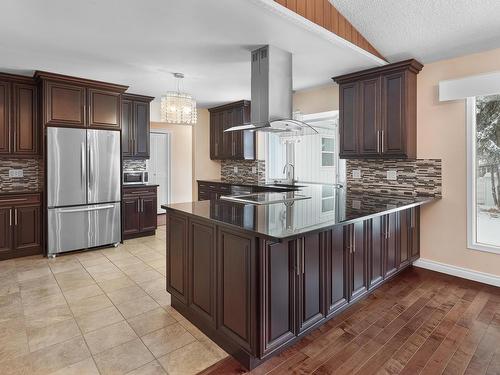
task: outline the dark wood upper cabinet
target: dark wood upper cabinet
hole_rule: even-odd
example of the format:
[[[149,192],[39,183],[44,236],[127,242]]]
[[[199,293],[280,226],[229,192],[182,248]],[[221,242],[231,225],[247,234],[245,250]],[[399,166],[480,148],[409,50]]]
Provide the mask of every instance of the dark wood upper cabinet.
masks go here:
[[[86,102],[85,87],[57,82],[47,82],[44,89],[44,98],[45,112],[44,121],[45,125],[57,125],[82,127],[86,126],[86,110],[85,112]]]
[[[261,274],[260,287],[261,301],[262,305],[260,310],[261,332],[261,357],[268,355],[295,337],[295,288],[296,284],[295,280],[296,276],[295,271],[295,249],[289,242],[273,243],[262,241],[261,246]]]
[[[12,140],[10,134],[10,113],[11,115],[10,94],[11,86],[10,82],[4,81],[0,81],[0,154],[9,154],[11,151],[11,142]]]
[[[133,101],[131,100],[123,99],[121,104],[122,106],[121,118],[122,126],[122,135],[121,133],[122,141],[122,156],[127,157],[133,156],[133,130],[134,132],[133,123]]]
[[[375,157],[400,158],[416,158],[416,111],[417,99],[416,95],[417,85],[416,76],[423,67],[418,61],[411,59],[333,78],[339,85],[340,105],[340,157],[345,158],[371,158]]]
[[[121,125],[120,121],[121,111],[121,94],[119,93],[90,88],[87,89],[88,101],[88,110],[89,126],[94,128],[115,129],[120,129]]]
[[[114,84],[40,71],[35,71],[35,78],[43,88],[42,95],[42,112],[43,124],[51,126],[103,128],[113,130],[121,130],[121,95],[127,90],[128,86]]]
[[[39,136],[37,116],[37,85],[33,85],[13,83],[13,109],[14,113],[13,117],[14,139],[14,153],[20,155],[35,155],[39,153]]]
[[[35,157],[39,156],[41,149],[41,134],[38,128],[38,88],[34,80],[29,77],[14,75],[0,73],[0,156],[13,157]]]
[[[223,132],[228,128],[250,122],[250,102],[243,100],[237,102],[228,104],[210,109],[210,157],[214,160],[225,160],[229,159],[238,160],[254,160],[256,153],[255,133],[250,131],[245,131]]]
[[[122,152],[124,157],[145,158],[149,158],[150,154],[150,102],[155,98],[145,96],[130,94],[124,94],[122,98]]]

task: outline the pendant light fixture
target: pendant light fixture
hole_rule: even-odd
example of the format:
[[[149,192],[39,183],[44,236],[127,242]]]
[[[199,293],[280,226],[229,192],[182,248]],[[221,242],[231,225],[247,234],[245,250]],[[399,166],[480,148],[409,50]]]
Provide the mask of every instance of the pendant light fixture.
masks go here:
[[[182,79],[184,78],[184,74],[180,73],[174,73],[177,85],[177,91],[167,92],[161,99],[161,121],[164,122],[173,124],[194,125],[197,121],[197,115],[196,102],[191,95],[181,92]]]

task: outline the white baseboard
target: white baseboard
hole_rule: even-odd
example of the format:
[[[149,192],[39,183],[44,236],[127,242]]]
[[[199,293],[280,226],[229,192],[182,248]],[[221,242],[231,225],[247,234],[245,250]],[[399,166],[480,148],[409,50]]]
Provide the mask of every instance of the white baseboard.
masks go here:
[[[414,266],[459,277],[495,286],[500,287],[500,277],[492,274],[476,271],[469,269],[450,265],[426,259],[421,258],[413,262]]]

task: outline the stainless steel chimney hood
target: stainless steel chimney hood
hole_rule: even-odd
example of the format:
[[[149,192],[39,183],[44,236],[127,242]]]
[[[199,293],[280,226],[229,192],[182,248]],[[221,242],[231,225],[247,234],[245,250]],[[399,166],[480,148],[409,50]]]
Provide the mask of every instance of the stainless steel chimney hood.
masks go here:
[[[265,46],[251,52],[251,123],[226,128],[225,132],[248,130],[273,132],[288,135],[298,135],[317,134],[316,130],[309,125],[299,120],[292,118],[292,54],[272,46]]]

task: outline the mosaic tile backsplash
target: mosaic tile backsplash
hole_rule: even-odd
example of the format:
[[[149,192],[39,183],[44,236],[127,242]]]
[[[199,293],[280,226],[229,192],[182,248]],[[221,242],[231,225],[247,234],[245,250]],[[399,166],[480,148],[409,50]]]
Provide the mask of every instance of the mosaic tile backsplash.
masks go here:
[[[0,159],[0,193],[31,192],[37,192],[43,190],[43,163],[41,159]],[[17,178],[9,177],[9,169],[23,169],[23,177]]]
[[[372,159],[368,160],[346,160],[347,185],[349,190],[356,191],[369,191],[375,194],[385,194],[411,196],[430,196],[441,197],[442,178],[441,171],[441,159],[435,159],[399,160],[395,159]],[[387,180],[387,170],[393,170],[397,171],[397,180]],[[361,179],[356,179],[353,178],[353,170],[361,170]]]
[[[225,160],[221,162],[221,180],[231,182],[260,183],[265,183],[265,160]],[[238,171],[234,172],[234,167],[237,167]],[[253,168],[255,168],[255,173],[253,172]]]
[[[135,171],[146,171],[147,168],[145,159],[123,159],[123,169],[124,171],[128,170]]]

